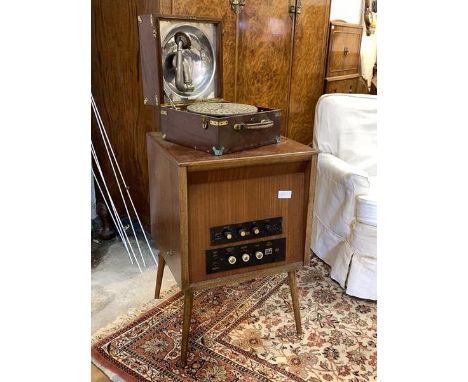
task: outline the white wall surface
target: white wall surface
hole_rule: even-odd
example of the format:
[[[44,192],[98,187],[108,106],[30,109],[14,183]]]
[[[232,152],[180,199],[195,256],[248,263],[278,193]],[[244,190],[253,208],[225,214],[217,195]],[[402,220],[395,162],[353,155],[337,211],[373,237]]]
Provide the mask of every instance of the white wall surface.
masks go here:
[[[343,20],[349,23],[357,24],[361,24],[362,4],[362,0],[331,0],[330,16],[330,20],[337,20],[335,19]]]

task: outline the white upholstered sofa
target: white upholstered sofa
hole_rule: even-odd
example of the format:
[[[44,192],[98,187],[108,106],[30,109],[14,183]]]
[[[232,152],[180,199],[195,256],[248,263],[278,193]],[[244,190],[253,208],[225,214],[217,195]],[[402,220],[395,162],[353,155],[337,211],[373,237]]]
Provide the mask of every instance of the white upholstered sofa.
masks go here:
[[[313,219],[311,249],[319,257],[331,266],[331,277],[341,285],[348,294],[362,298],[376,300],[377,255],[376,251],[377,227],[377,95],[326,94],[322,96],[317,103],[314,130],[314,147],[319,150],[316,189]]]

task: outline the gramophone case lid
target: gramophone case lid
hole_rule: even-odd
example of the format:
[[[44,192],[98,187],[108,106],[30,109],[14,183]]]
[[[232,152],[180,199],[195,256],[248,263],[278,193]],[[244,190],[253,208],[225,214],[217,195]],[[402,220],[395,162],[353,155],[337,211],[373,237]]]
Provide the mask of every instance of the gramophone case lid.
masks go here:
[[[173,102],[181,102],[222,97],[222,43],[221,38],[222,20],[218,19],[171,16],[157,16],[152,14],[138,16],[144,97],[144,103],[150,105],[157,105],[170,102],[169,96]],[[184,43],[182,51],[183,73],[183,80],[176,80],[176,69],[178,57],[178,45],[182,35]]]

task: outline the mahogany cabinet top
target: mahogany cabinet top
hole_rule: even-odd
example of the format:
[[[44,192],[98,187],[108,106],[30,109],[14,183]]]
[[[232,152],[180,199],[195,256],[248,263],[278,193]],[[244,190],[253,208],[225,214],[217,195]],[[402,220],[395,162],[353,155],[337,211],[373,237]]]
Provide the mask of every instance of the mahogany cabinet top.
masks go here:
[[[318,154],[318,151],[295,141],[282,136],[280,143],[263,146],[256,148],[224,155],[220,156],[216,156],[200,151],[189,148],[164,140],[161,133],[157,132],[149,132],[147,135],[148,144],[155,143],[161,147],[166,154],[175,161],[178,166],[187,167],[189,171],[202,171],[214,168],[226,168],[253,165],[292,162],[310,160],[312,156]]]

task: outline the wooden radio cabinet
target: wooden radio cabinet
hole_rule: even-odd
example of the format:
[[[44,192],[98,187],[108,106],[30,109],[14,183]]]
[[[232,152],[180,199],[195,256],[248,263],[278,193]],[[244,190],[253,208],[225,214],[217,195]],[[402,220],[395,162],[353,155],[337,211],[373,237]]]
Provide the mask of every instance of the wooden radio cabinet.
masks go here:
[[[151,233],[160,251],[155,293],[155,298],[159,298],[164,267],[166,263],[184,294],[184,310],[181,351],[181,361],[184,366],[187,359],[188,337],[194,290],[210,288],[282,272],[288,273],[297,331],[301,334],[301,326],[295,272],[305,264],[309,265],[310,251],[310,226],[314,199],[317,152],[309,147],[286,138],[282,137],[280,143],[217,157],[163,140],[161,133],[147,133],[147,143],[150,192]]]

